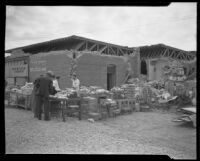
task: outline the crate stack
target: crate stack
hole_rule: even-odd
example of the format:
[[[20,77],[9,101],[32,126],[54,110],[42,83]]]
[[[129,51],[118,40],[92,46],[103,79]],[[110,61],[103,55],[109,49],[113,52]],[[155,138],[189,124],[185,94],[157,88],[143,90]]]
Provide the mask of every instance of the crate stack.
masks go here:
[[[156,96],[154,92],[153,92],[151,87],[147,85],[148,86],[144,86],[142,89],[142,97],[144,104],[150,104],[153,97],[155,100]]]
[[[124,91],[124,97],[128,99],[135,99],[135,91],[136,85],[134,84],[128,84],[126,85],[121,87]]]
[[[124,113],[128,112],[132,112],[134,110],[135,106],[135,100],[131,99],[119,99],[121,100],[116,100],[116,102],[117,106],[120,111],[120,112]]]

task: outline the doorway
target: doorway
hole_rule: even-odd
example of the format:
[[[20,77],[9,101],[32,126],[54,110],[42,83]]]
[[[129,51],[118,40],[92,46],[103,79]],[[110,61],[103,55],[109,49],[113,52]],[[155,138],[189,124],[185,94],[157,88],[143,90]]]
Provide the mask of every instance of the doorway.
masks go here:
[[[116,87],[116,66],[112,64],[109,64],[107,67],[107,90],[109,90],[113,88],[115,85]]]
[[[142,59],[141,64],[141,74],[146,75],[147,75],[147,65],[144,59],[143,61]]]

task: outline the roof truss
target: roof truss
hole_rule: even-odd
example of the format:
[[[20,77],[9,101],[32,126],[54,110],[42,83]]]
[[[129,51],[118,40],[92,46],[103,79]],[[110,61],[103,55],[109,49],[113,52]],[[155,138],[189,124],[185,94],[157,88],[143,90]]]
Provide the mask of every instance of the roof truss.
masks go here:
[[[176,48],[169,47],[164,45],[160,46],[162,45],[156,45],[148,47],[147,47],[143,49],[139,50],[141,51],[140,56],[141,56],[141,60],[148,59],[163,57],[168,57],[173,59],[186,61],[190,61],[194,59],[195,59],[195,55],[185,51],[176,49]]]

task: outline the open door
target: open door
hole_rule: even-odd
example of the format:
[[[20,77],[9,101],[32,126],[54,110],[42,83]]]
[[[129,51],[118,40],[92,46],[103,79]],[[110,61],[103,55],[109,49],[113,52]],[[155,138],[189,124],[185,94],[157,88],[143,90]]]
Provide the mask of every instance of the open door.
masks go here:
[[[116,87],[116,66],[112,64],[111,64],[107,66],[107,90],[109,90],[113,88],[115,85]]]

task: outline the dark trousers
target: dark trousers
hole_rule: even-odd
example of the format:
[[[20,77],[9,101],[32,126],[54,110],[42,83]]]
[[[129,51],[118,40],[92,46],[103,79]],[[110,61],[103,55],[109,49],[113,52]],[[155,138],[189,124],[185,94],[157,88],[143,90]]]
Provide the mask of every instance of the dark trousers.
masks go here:
[[[36,106],[36,110],[35,108],[36,112],[35,110],[36,116],[37,117],[39,118],[37,119],[41,119],[42,109],[43,104],[44,106],[44,120],[50,120],[50,116],[49,111],[50,113],[49,108],[49,103],[48,98],[40,96],[35,95],[37,96],[35,96]]]

